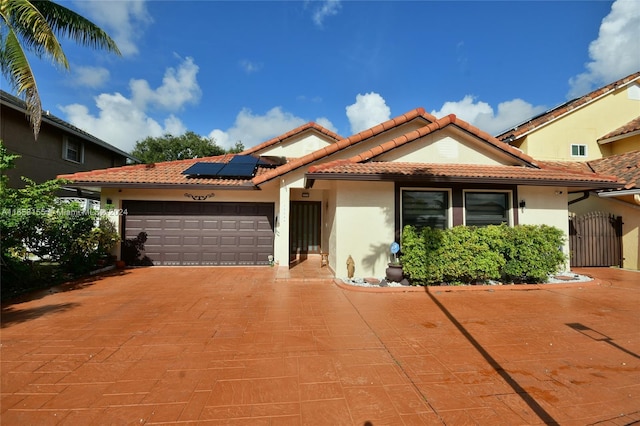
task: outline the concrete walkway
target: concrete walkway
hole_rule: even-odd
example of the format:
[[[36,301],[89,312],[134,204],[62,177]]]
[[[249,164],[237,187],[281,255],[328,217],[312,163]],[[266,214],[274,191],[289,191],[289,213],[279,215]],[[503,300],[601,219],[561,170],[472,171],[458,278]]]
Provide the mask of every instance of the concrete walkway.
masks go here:
[[[563,286],[548,285],[524,291],[496,291],[488,287],[473,291],[428,291],[372,293],[340,288],[329,278],[314,278],[309,269],[302,275],[278,273],[275,268],[153,268],[129,270],[32,295],[29,299],[2,305],[0,424],[9,425],[245,424],[250,425],[447,425],[628,424],[640,421],[640,273],[610,269],[576,270],[599,278],[593,282]]]

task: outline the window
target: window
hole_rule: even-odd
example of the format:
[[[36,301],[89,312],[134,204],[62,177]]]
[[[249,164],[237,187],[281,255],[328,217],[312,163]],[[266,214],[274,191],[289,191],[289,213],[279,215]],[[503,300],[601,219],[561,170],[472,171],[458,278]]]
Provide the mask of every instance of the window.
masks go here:
[[[63,147],[63,157],[65,160],[72,161],[78,163],[83,163],[84,159],[83,145],[82,142],[65,137]]]
[[[509,223],[509,194],[505,192],[465,192],[465,223],[469,226],[476,226],[499,225],[503,223]]]
[[[449,222],[448,218],[449,214],[449,195],[448,191],[408,190],[403,190],[401,202],[402,216],[402,226],[411,225],[418,227],[429,227],[433,228],[444,229],[448,227]]]
[[[571,147],[571,155],[575,157],[586,157],[587,155],[587,146],[583,144],[572,144]]]

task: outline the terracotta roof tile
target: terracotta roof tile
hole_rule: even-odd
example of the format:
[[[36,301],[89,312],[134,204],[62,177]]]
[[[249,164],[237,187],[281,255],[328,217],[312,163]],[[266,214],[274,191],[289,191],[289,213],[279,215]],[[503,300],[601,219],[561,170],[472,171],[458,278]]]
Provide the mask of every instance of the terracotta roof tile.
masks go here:
[[[640,79],[640,72],[636,72],[619,80],[597,89],[583,96],[562,104],[542,114],[532,118],[496,136],[499,140],[516,139],[533,130],[568,113],[589,103],[599,97],[603,95],[616,90],[621,86]]]
[[[338,141],[343,137],[335,133],[314,122],[309,122],[283,134],[273,138],[260,144],[245,150],[241,153],[245,155],[252,154],[258,151],[276,144],[291,137],[310,129],[313,129],[327,136],[336,141]]]
[[[370,160],[384,153],[425,136],[440,129],[453,125],[477,137],[495,148],[497,148],[522,162],[535,166],[536,162],[533,158],[514,147],[498,140],[489,134],[462,120],[451,114],[435,121],[421,128],[412,131],[395,138],[365,152],[357,154],[349,159],[352,162],[361,162]]]
[[[368,138],[408,122],[418,117],[426,118],[424,108],[417,108],[399,116],[391,119],[385,122],[341,140],[335,143],[313,152],[303,157],[296,159],[253,179],[254,185],[259,185],[294,170],[326,157],[339,151],[354,145]],[[379,133],[373,133],[374,128]]]
[[[608,157],[588,162],[589,167],[598,173],[612,175],[616,176],[625,183],[625,189],[640,188],[640,151],[633,151],[622,154]]]
[[[486,181],[503,181],[507,183],[521,183],[547,185],[614,187],[619,186],[615,178],[592,173],[585,173],[555,168],[540,168],[517,166],[485,165],[453,164],[439,164],[392,162],[377,162],[355,163],[349,160],[338,160],[313,169],[306,176],[312,179],[333,179],[353,177],[368,178],[382,178],[386,177],[390,179],[413,178],[449,181],[464,181],[482,179]]]
[[[604,141],[631,133],[640,131],[640,116],[618,128],[598,139],[598,142],[604,142]]]
[[[192,159],[146,164],[133,165],[81,172],[57,176],[60,178],[70,180],[77,184],[125,185],[166,186],[178,186],[201,185],[225,187],[243,187],[252,186],[251,179],[213,178],[195,178],[189,177],[181,173],[192,165],[199,162],[222,163],[227,163],[233,158],[234,154],[225,154],[225,155]],[[271,169],[259,167],[256,172],[257,176],[265,173]]]

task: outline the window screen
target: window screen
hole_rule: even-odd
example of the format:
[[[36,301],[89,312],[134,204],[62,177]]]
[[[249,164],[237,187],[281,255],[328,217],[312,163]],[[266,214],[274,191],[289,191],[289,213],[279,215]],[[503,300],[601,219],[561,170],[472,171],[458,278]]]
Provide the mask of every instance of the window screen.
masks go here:
[[[414,191],[404,190],[402,193],[402,226],[411,225],[418,227],[429,227],[433,228],[444,229],[448,227],[448,210],[449,204],[447,191]]]
[[[508,216],[509,207],[508,200],[509,198],[507,193],[475,192],[465,192],[465,221],[467,226],[476,226],[499,225],[502,223],[509,223]]]

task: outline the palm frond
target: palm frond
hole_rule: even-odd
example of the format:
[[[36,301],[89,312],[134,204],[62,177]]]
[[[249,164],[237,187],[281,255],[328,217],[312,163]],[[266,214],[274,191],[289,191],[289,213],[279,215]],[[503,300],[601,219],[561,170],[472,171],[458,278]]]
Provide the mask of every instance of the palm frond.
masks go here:
[[[32,52],[39,57],[46,56],[50,58],[56,63],[68,69],[69,65],[67,59],[52,27],[45,16],[40,12],[36,6],[37,2],[33,2],[26,0],[0,0],[0,10],[4,20],[8,27],[12,29],[28,51]]]
[[[37,138],[40,128],[42,113],[42,107],[34,73],[22,47],[13,31],[9,29],[6,36],[2,40],[2,44],[0,48],[0,61],[2,73],[14,88],[16,92],[17,96],[23,97],[26,103],[28,116],[34,132],[34,137]]]
[[[69,38],[82,45],[96,49],[103,49],[119,55],[121,54],[114,40],[103,30],[94,23],[73,11],[65,7],[48,0],[39,0],[32,3],[45,18],[51,28],[55,33]]]

